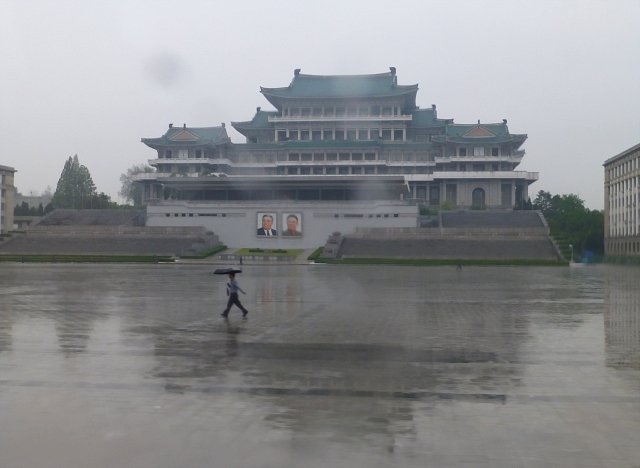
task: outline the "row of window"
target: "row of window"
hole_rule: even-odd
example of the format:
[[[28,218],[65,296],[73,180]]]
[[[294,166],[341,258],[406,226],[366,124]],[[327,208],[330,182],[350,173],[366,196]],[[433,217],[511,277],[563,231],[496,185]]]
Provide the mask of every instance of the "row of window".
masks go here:
[[[357,175],[396,174],[429,174],[433,173],[433,168],[425,166],[394,167],[380,166],[348,166],[290,166],[286,167],[280,166],[276,168],[276,175]]]
[[[634,157],[617,163],[613,166],[609,167],[607,170],[609,174],[610,178],[614,178],[623,176],[627,174],[640,168],[640,154]]]
[[[300,162],[337,161],[384,161],[388,160],[393,161],[419,162],[434,161],[434,156],[424,152],[415,153],[411,152],[399,153],[392,153],[388,155],[388,159],[376,153],[346,152],[336,153],[330,152],[328,153],[289,153],[286,155],[279,155],[278,161]]]
[[[376,128],[341,129],[320,129],[316,130],[310,129],[276,129],[276,141],[354,141],[358,140],[363,141],[368,141],[380,139],[390,141],[402,141],[406,140],[406,129]]]
[[[511,165],[506,163],[451,163],[447,164],[437,165],[437,170],[456,172],[461,172],[472,171],[476,172],[487,171],[507,171],[512,169]]]
[[[190,151],[187,149],[179,149],[177,150],[169,150],[159,151],[158,154],[159,158],[174,159],[172,158],[181,159],[193,159],[210,158],[214,158],[215,156],[214,152],[205,151],[198,149]]]
[[[485,156],[485,147],[480,146],[472,147],[472,153],[468,149],[467,147],[457,147],[457,155],[463,157],[467,156],[471,154],[475,157]],[[500,156],[500,151],[499,147],[491,147],[490,152],[491,156]],[[486,155],[490,154],[487,151]]]
[[[308,107],[286,107],[282,109],[282,117],[338,117],[351,116],[349,117],[363,116],[367,117],[372,116],[395,116],[402,115],[400,106],[384,106],[375,105],[371,106],[350,106],[352,107],[336,106]]]
[[[640,254],[640,241],[609,241],[608,244],[607,255],[628,255],[633,254],[637,255]]]

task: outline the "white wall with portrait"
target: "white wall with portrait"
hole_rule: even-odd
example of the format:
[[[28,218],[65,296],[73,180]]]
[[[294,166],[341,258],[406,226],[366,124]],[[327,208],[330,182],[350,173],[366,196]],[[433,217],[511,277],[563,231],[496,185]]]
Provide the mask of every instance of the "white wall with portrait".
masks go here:
[[[147,226],[202,226],[218,235],[221,241],[230,248],[254,247],[267,248],[314,248],[324,245],[329,236],[334,232],[349,234],[354,233],[357,227],[416,227],[418,223],[418,207],[404,202],[338,202],[334,203],[286,202],[275,201],[266,203],[260,207],[244,202],[217,202],[213,203],[173,201],[147,206]]]

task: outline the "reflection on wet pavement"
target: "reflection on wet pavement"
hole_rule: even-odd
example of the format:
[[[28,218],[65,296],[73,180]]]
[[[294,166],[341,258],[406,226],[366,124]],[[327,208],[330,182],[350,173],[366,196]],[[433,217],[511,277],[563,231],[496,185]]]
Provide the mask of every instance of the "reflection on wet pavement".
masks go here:
[[[226,302],[224,279],[210,275],[211,267],[187,265],[6,265],[0,265],[0,454],[0,467],[178,467],[464,466],[508,467],[517,466],[639,466],[640,454],[635,438],[640,428],[640,366],[639,269],[615,266],[568,268],[427,268],[299,266],[247,267],[238,280],[249,294],[242,299],[251,312],[247,321],[234,308],[228,321],[218,317]]]

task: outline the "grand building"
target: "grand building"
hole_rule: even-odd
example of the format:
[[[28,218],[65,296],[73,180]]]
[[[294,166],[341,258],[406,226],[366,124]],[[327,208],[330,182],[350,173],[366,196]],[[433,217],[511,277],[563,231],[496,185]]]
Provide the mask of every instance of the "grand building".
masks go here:
[[[528,186],[539,178],[537,173],[516,170],[525,154],[521,147],[527,135],[510,133],[506,122],[458,124],[451,119],[439,119],[435,105],[423,109],[416,105],[417,85],[398,85],[395,67],[388,72],[368,75],[307,75],[296,69],[290,85],[277,88],[261,88],[261,92],[274,109],[265,111],[259,106],[252,119],[231,124],[247,141],[241,144],[231,143],[224,126],[197,128],[171,125],[162,137],[141,139],[157,153],[149,162],[157,172],[139,175],[150,224],[199,224],[211,227],[226,242],[248,242],[237,237],[242,224],[255,237],[263,215],[268,214],[283,230],[292,213],[299,219],[303,235],[290,240],[278,236],[286,245],[317,246],[333,231],[349,232],[357,226],[415,227],[418,219],[417,203],[436,207],[486,209],[509,209],[528,199]],[[319,235],[321,239],[307,237],[309,231]]]
[[[14,183],[14,173],[17,171],[11,167],[0,165],[0,234],[5,234],[12,230],[13,230],[14,218],[13,213],[15,204],[14,201],[15,192]]]
[[[640,143],[606,160],[604,164],[604,199],[605,215],[604,219],[605,231],[604,235],[605,255],[611,257],[640,257]]]

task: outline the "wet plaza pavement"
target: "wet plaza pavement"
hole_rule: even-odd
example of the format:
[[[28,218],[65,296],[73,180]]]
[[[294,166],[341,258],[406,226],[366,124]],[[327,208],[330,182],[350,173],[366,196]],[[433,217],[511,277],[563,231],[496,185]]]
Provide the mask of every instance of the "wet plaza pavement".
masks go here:
[[[454,267],[246,266],[237,279],[248,294],[240,298],[250,311],[247,321],[233,308],[228,321],[219,316],[226,302],[224,277],[211,275],[212,265],[138,265],[0,264],[0,468],[10,468],[341,467],[640,467],[640,267],[600,266],[578,268]]]

